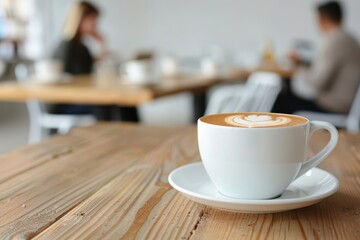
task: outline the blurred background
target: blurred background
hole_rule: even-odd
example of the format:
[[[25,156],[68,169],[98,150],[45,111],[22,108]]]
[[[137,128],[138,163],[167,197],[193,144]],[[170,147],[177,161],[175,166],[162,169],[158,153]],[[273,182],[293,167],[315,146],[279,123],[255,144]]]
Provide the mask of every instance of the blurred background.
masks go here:
[[[305,0],[300,1],[294,0],[185,0],[181,1],[169,0],[91,0],[101,11],[98,24],[102,34],[106,40],[107,50],[116,61],[125,61],[142,52],[152,52],[161,57],[171,56],[180,59],[188,64],[188,72],[192,71],[203,57],[210,54],[216,55],[229,66],[252,67],[261,60],[264,49],[270,45],[275,58],[285,66],[291,64],[285,55],[300,41],[310,45],[314,54],[318,50],[322,39],[317,22],[316,5],[323,1]],[[62,29],[69,10],[76,1],[72,0],[0,0],[0,59],[5,63],[1,65],[1,81],[14,79],[14,66],[20,62],[34,61],[51,57],[62,39]],[[177,95],[163,98],[139,107],[139,113],[144,124],[189,124],[191,120],[191,100],[188,94],[182,93]],[[27,143],[28,128],[29,124],[25,103],[0,102],[0,153]],[[346,10],[345,26],[356,38],[360,40],[360,0],[342,0]],[[85,39],[86,44],[94,55],[102,50],[92,38]]]
[[[93,0],[101,10],[100,27],[107,38],[109,48],[123,56],[128,56],[142,49],[152,49],[164,53],[173,53],[182,56],[197,56],[201,54],[203,49],[214,44],[232,53],[236,59],[257,53],[264,39],[270,39],[275,43],[276,53],[280,56],[288,51],[295,39],[306,39],[318,44],[320,36],[316,22],[315,7],[319,1],[309,0],[298,1],[292,0],[265,0],[243,1],[227,0],[169,1],[163,0],[147,1],[141,0],[137,1],[123,0],[119,1],[109,0]],[[52,0],[0,0],[0,36],[2,40],[1,57],[9,57],[14,53],[6,46],[10,44],[6,41],[21,42],[20,52],[22,57],[37,58],[51,54],[59,40],[64,22],[71,5],[77,1],[69,0],[58,1]],[[356,0],[342,0],[346,7],[346,24],[349,29],[360,38],[360,29],[358,25],[360,18],[358,12],[360,8],[360,2]]]

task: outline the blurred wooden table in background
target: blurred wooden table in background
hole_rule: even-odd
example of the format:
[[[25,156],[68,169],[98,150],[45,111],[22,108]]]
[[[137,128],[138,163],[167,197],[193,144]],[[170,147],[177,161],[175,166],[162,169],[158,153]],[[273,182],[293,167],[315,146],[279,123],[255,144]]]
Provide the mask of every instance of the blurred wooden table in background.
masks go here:
[[[240,69],[235,69],[232,71],[230,73],[227,77],[229,79],[239,79],[246,78],[250,75],[255,72],[263,71],[276,73],[276,74],[280,75],[282,79],[288,80],[291,79],[295,72],[295,69],[291,67],[292,68],[287,67],[287,68],[276,65],[267,65],[269,66],[263,65],[265,66],[261,66],[251,69],[246,69],[238,68]]]
[[[29,84],[19,84],[15,81],[0,82],[0,100],[5,101],[25,101],[31,99],[35,99],[43,102],[54,103],[85,104],[89,104],[106,105],[110,104],[114,105],[135,106],[149,102],[157,98],[184,92],[196,93],[203,92],[216,84],[243,81],[247,79],[252,73],[259,71],[269,71],[279,74],[283,79],[291,78],[294,72],[293,70],[274,66],[268,67],[261,67],[249,70],[243,69],[234,70],[224,76],[214,77],[199,76],[193,75],[165,79],[159,79],[158,84],[151,85],[131,84],[127,84],[119,78],[115,77],[108,79],[99,80],[90,75],[77,76],[71,78],[69,83],[59,84],[36,84],[29,82]]]
[[[158,84],[149,85],[133,84],[124,83],[117,77],[99,80],[89,75],[72,77],[69,83],[48,85],[31,83],[25,84],[19,84],[15,81],[9,81],[0,83],[0,101],[18,101],[23,102],[29,100],[37,100],[45,103],[60,104],[86,104],[96,106],[103,109],[102,111],[107,112],[106,107],[111,106],[117,106],[129,109],[136,113],[136,107],[142,104],[148,103],[158,98],[173,95],[179,93],[190,93],[193,98],[193,111],[194,109],[193,120],[195,121],[204,114],[206,105],[206,91],[211,87],[222,82],[222,78],[216,78],[187,76],[171,79],[160,79]]]
[[[108,105],[112,105],[135,108],[140,105],[151,102],[158,98],[173,95],[179,93],[190,93],[193,97],[193,105],[194,113],[193,120],[195,121],[204,114],[206,103],[206,91],[210,88],[218,84],[225,83],[245,81],[248,76],[252,73],[259,70],[265,70],[262,68],[250,70],[239,70],[225,76],[217,77],[191,76],[186,76],[170,79],[159,79],[159,84],[149,85],[126,84],[118,78],[99,80],[89,75],[72,77],[70,82],[62,84],[43,85],[31,83],[21,85],[14,81],[0,82],[0,101],[18,101],[23,102],[29,100],[36,100],[47,103],[64,104],[71,104]],[[288,78],[290,73],[277,67],[266,70],[280,74],[283,78]]]
[[[135,84],[129,84],[125,83],[118,78],[99,80],[89,75],[72,77],[70,83],[56,84],[37,84],[29,82],[28,84],[19,84],[15,81],[9,81],[0,83],[0,100],[7,101],[25,101],[31,99],[35,99],[43,102],[52,103],[86,104],[135,106],[149,102],[157,98],[183,92],[202,92],[221,81],[221,79],[215,78],[191,77],[182,77],[160,81],[158,84],[149,85]]]
[[[68,135],[54,137],[37,145],[27,146],[0,157],[0,239],[89,239],[217,239],[360,239],[360,135],[350,135],[341,131],[339,143],[334,152],[319,166],[335,175],[340,180],[340,188],[336,194],[313,206],[288,212],[272,214],[246,214],[221,211],[191,201],[173,189],[167,182],[168,174],[177,167],[192,162],[200,161],[197,145],[195,127],[155,127],[117,124],[100,124],[87,128],[76,129]],[[320,149],[327,141],[328,135],[320,132],[313,141],[312,150]]]

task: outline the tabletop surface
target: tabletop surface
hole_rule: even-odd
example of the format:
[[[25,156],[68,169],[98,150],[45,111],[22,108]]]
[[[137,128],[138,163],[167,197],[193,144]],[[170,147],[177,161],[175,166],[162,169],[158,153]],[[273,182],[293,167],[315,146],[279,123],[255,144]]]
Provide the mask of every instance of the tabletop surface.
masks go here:
[[[222,211],[191,201],[175,190],[168,184],[167,177],[172,170],[187,163],[200,161],[196,138],[196,130],[195,126],[173,127],[155,127],[106,123],[74,130],[69,135],[53,137],[37,145],[30,145],[0,156],[0,239],[29,238],[41,239],[204,239],[360,239],[360,135],[351,135],[341,131],[339,144],[327,160],[319,166],[333,174],[341,181],[339,191],[332,196],[315,205],[306,208],[275,214],[247,214]],[[315,135],[311,145],[311,151],[315,152],[327,142],[328,136],[324,131]]]
[[[217,84],[232,81],[245,80],[252,72],[262,70],[270,71],[278,73],[282,77],[286,78],[293,73],[291,70],[286,70],[276,67],[271,68],[260,68],[253,70],[248,70],[234,71],[234,74],[218,77],[210,77],[198,75],[187,75],[170,78],[158,78],[158,84],[149,85],[127,84],[118,77],[113,77],[98,79],[89,75],[78,76],[70,78],[71,82],[60,84],[37,84],[30,81],[29,83],[20,85],[15,81],[0,82],[0,101],[25,101],[31,99],[36,99],[44,102],[55,103],[65,103],[86,104],[135,106],[149,102],[157,98],[183,92],[190,92],[195,93],[200,92],[204,92],[209,88]]]
[[[46,102],[55,103],[77,103],[81,104],[114,105],[134,106],[149,102],[156,98],[182,92],[189,92],[204,91],[215,84],[221,81],[221,79],[215,78],[191,76],[187,76],[165,79],[159,79],[159,83],[150,85],[132,84],[128,84],[116,77],[101,79],[88,75],[70,77],[71,82],[60,84],[40,84],[32,82],[25,84],[19,84],[15,81],[8,81],[0,83],[0,100],[9,101],[24,101],[30,99],[35,99]]]

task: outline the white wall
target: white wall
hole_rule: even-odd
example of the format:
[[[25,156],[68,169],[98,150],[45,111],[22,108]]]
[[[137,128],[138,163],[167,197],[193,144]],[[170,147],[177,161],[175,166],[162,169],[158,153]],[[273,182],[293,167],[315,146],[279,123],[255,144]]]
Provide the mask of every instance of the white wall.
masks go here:
[[[186,55],[199,55],[204,48],[210,45],[218,45],[232,53],[239,54],[258,51],[259,47],[264,39],[269,38],[274,41],[279,55],[287,51],[294,38],[308,39],[315,42],[319,42],[319,35],[316,24],[314,7],[318,1],[310,0],[195,0],[95,0],[103,11],[101,22],[101,27],[108,39],[110,48],[124,55],[143,48],[153,48],[166,53],[175,53],[181,56]],[[67,11],[73,0],[51,0],[51,22],[53,26],[49,30],[54,42],[58,37]],[[347,25],[360,39],[360,0],[344,0],[347,12]]]
[[[155,49],[162,53],[171,53],[180,56],[199,56],[203,49],[212,45],[217,45],[232,54],[235,59],[242,59],[256,56],[262,42],[266,39],[272,39],[275,44],[277,53],[280,57],[290,48],[293,40],[298,38],[305,39],[319,43],[320,35],[317,28],[314,8],[319,1],[305,0],[168,0],[93,0],[102,8],[101,29],[107,37],[110,48],[125,57],[140,49]],[[171,98],[167,98],[148,105],[141,108],[141,114],[146,123],[167,124],[171,122],[180,124],[189,122],[191,118],[191,101],[188,95],[181,95]],[[52,17],[46,21],[49,26],[46,31],[47,39],[51,40],[43,46],[54,46],[60,39],[60,32],[69,7],[75,0],[46,0],[36,0],[40,2],[47,1],[48,11],[46,15]],[[360,0],[342,0],[346,4],[347,14],[347,26],[360,38]]]

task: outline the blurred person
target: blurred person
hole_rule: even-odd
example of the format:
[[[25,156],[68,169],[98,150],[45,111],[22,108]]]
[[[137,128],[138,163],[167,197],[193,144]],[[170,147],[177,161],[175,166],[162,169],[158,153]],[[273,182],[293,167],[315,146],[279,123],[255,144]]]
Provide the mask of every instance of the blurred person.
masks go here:
[[[99,9],[91,3],[86,1],[82,1],[75,4],[71,10],[69,15],[65,23],[63,34],[64,38],[56,50],[54,56],[57,59],[63,62],[65,72],[75,75],[84,74],[90,74],[93,69],[93,64],[95,60],[87,46],[83,42],[85,37],[93,38],[102,48],[102,54],[105,54],[106,50],[105,40],[98,30],[97,25],[98,18],[100,14]]]
[[[354,37],[345,30],[342,24],[343,20],[343,12],[340,3],[334,1],[321,4],[317,7],[319,26],[324,35],[324,40],[320,52],[313,62],[303,61],[297,52],[290,53],[289,57],[298,70],[291,84],[292,88],[292,93],[284,95],[280,95],[276,102],[273,110],[274,112],[293,113],[297,111],[302,110],[331,113],[340,113],[345,114],[349,112],[358,87],[360,82],[360,48],[359,44]]]
[[[102,51],[101,55],[105,55],[106,51],[106,47],[105,40],[98,30],[97,23],[100,12],[98,8],[90,2],[85,1],[81,1],[75,4],[74,4],[65,22],[63,33],[63,39],[57,48],[53,57],[61,62],[64,67],[64,72],[74,75],[91,74],[93,70],[93,66],[96,59],[91,53],[87,46],[84,44],[84,40],[87,36],[93,39],[101,46]],[[99,109],[86,105],[62,105],[53,105],[50,111],[59,114],[87,114],[94,113],[95,108],[97,110]]]

